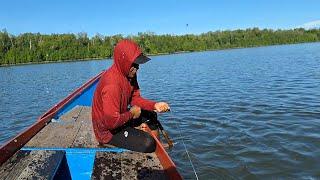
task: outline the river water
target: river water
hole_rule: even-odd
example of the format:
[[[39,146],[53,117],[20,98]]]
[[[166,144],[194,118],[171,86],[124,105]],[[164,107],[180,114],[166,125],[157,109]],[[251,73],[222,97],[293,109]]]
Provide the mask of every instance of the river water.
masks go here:
[[[143,96],[151,99],[170,102],[172,112],[160,115],[160,120],[174,141],[175,147],[169,153],[185,179],[195,179],[195,174],[190,163],[191,159],[199,179],[236,179],[240,178],[261,179],[281,179],[285,178],[312,179],[320,178],[320,43],[302,44],[201,52],[159,56],[152,57],[152,61],[140,66],[138,79]],[[49,64],[42,64],[0,68],[0,143],[3,143],[34,122],[43,113],[93,76],[111,65],[111,60],[75,62]],[[185,150],[189,151],[190,161]]]

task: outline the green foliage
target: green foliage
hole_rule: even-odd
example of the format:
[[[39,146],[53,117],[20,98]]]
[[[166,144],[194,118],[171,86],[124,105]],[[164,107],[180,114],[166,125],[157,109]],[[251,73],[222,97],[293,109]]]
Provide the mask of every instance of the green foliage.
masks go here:
[[[305,30],[301,28],[290,30],[277,30],[252,28],[244,30],[224,31],[209,32],[198,35],[189,34],[180,36],[174,35],[157,35],[151,32],[139,33],[135,36],[130,36],[124,37],[121,35],[109,36],[105,36],[98,34],[90,38],[86,33],[70,34],[58,34],[44,35],[37,33],[26,33],[15,36],[8,33],[5,29],[0,32],[0,65],[10,64],[31,63],[36,63],[52,61],[57,61],[81,59],[91,59],[96,58],[100,59],[112,57],[113,46],[122,39],[127,38],[132,39],[140,45],[145,53],[150,54],[156,54],[171,53],[189,51],[199,51],[220,49],[250,47],[283,44],[299,43],[320,41],[320,29]]]

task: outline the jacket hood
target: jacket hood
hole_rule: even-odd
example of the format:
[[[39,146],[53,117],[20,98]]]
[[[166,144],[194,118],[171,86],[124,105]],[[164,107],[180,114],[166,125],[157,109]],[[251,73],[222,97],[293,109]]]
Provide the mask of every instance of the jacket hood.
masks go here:
[[[142,52],[138,45],[134,42],[126,39],[127,40],[122,40],[118,42],[114,49],[114,63],[117,69],[126,77],[128,76],[131,66],[134,61]]]

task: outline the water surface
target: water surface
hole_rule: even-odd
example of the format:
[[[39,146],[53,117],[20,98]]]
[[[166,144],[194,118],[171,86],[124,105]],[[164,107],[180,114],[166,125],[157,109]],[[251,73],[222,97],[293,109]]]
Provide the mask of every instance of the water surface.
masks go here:
[[[289,178],[309,179],[320,178],[320,43],[304,44],[228,50],[159,56],[152,57],[152,61],[140,67],[138,78],[143,96],[156,100],[167,101],[171,104],[172,112],[160,115],[160,120],[176,144],[174,148],[169,152],[185,179],[194,179],[195,177],[183,144],[184,142],[200,179],[229,179],[248,178],[267,179],[274,178],[278,179]],[[111,65],[112,60],[33,65],[0,68],[0,143],[3,143],[34,122],[39,116],[90,78]]]

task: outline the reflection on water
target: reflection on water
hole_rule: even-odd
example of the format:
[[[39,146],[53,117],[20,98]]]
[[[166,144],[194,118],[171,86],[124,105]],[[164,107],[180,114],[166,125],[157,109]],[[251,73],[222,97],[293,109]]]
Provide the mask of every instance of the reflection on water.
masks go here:
[[[170,102],[173,112],[159,115],[160,119],[172,138],[177,143],[169,153],[186,180],[195,178],[182,142],[183,138],[200,179],[263,178],[297,178],[312,179],[320,176],[320,99],[320,43],[312,44],[304,44],[218,51],[181,54],[153,57],[149,63],[141,66],[139,74],[139,80],[143,95],[148,98]],[[0,68],[1,92],[0,107],[0,142],[4,142],[35,121],[38,116],[67,95],[73,90],[111,64],[111,61],[91,61],[86,62],[34,65]],[[180,136],[176,121],[182,131]]]

